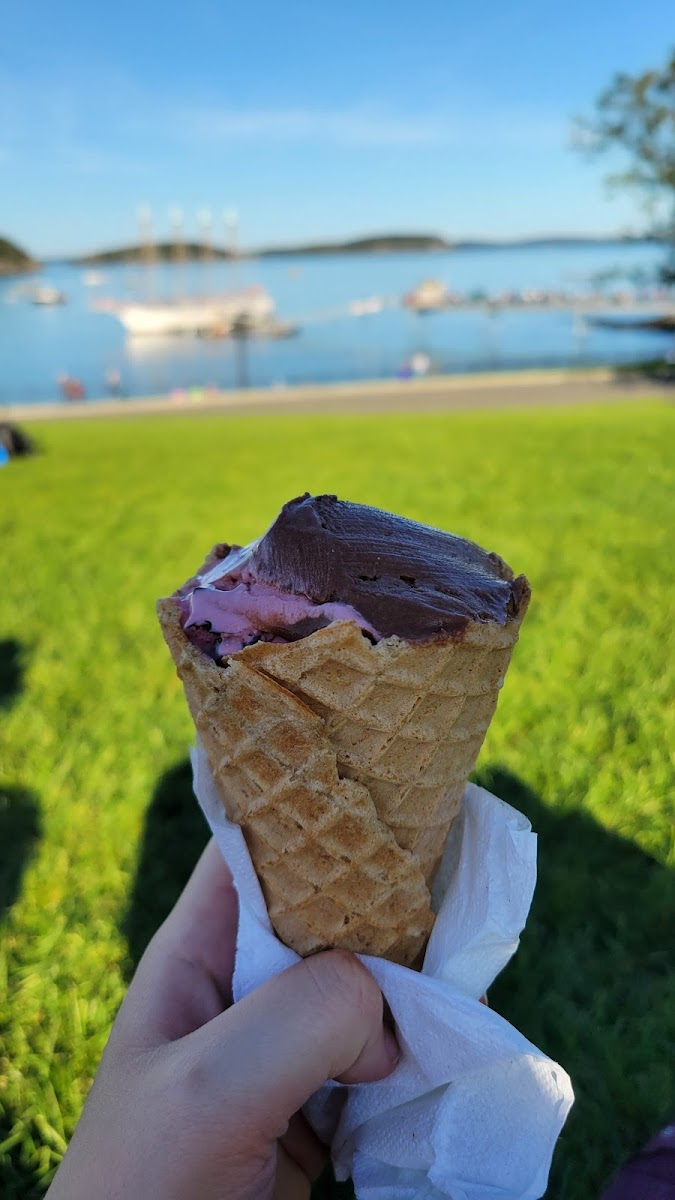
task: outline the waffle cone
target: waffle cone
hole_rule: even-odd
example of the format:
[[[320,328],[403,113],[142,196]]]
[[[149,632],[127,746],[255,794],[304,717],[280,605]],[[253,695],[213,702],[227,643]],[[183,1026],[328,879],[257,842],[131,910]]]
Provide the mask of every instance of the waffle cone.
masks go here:
[[[487,731],[530,594],[525,588],[519,612],[504,625],[473,622],[460,640],[421,645],[388,638],[373,646],[352,622],[337,622],[292,644],[257,643],[229,657],[225,670],[192,645],[181,628],[179,605],[171,599],[158,602],[158,615],[228,816],[241,826],[264,893],[273,926],[283,941],[302,955],[333,945],[411,965],[420,957],[433,924],[430,885],[466,783]]]

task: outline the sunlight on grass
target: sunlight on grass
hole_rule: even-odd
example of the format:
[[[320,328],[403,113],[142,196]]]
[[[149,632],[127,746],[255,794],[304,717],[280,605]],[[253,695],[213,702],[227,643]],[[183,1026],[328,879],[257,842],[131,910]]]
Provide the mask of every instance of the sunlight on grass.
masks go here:
[[[408,416],[231,418],[202,416],[58,423],[38,428],[42,454],[0,472],[0,529],[3,569],[0,615],[0,1191],[7,1200],[42,1195],[76,1121],[134,960],[182,882],[203,840],[183,766],[191,732],[186,706],[154,617],[154,600],[187,578],[215,540],[245,541],[263,530],[285,499],[304,491],[327,491],[401,512],[479,540],[529,576],[535,596],[480,763],[480,779],[531,816],[540,837],[540,885],[521,951],[493,991],[493,1005],[571,1072],[579,1098],[556,1155],[551,1193],[558,1200],[590,1200],[622,1158],[658,1128],[671,1102],[675,999],[668,961],[667,923],[673,907],[672,772],[667,747],[673,744],[671,627],[674,416],[667,404],[648,402],[598,409]]]

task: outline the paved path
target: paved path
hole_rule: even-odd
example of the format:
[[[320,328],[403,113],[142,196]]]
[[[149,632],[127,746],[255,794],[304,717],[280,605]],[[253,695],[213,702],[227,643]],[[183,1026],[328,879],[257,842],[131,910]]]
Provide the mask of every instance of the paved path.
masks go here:
[[[457,410],[505,407],[535,407],[617,402],[642,399],[647,394],[662,394],[669,391],[651,383],[616,382],[611,371],[599,369],[587,372],[551,371],[435,377],[423,380],[372,381],[287,388],[213,392],[197,390],[193,395],[163,396],[136,399],[6,406],[0,409],[0,418],[26,422],[45,420],[178,413],[194,415],[217,412],[234,415],[248,414],[316,413]]]

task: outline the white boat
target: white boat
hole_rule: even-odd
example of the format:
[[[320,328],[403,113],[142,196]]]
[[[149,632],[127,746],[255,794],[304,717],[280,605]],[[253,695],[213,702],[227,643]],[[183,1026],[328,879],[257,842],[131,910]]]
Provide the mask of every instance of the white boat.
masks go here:
[[[268,292],[261,286],[254,286],[243,290],[212,297],[195,297],[191,299],[176,301],[129,302],[103,301],[96,305],[97,310],[109,312],[117,317],[131,336],[154,336],[207,333],[216,330],[223,335],[227,334],[238,320],[245,319],[253,331],[268,324],[274,311],[274,302]]]
[[[373,296],[358,300],[352,301],[349,307],[349,311],[350,315],[359,317],[359,316],[379,314],[385,307],[386,302],[384,298],[379,296]]]
[[[66,303],[66,297],[64,293],[58,289],[50,285],[37,285],[31,291],[29,295],[30,302],[35,305],[44,306],[54,306]]]
[[[403,297],[404,306],[420,313],[436,311],[450,306],[453,302],[453,296],[442,281],[435,279],[428,279],[423,281]]]
[[[85,287],[97,287],[102,286],[105,282],[105,277],[102,272],[95,270],[86,270],[82,276],[82,281]]]

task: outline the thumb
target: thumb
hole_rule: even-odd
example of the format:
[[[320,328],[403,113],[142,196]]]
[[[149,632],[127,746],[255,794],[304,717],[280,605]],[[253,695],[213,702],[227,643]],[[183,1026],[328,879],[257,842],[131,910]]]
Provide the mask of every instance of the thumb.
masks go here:
[[[355,956],[345,951],[333,950],[314,955],[285,970],[190,1036],[195,1054],[210,1064],[209,1077],[227,1093],[228,1106],[236,1102],[263,1134],[280,1137],[289,1119],[328,1078],[351,1083],[372,1081],[390,1075],[400,1056],[394,1036],[383,1024],[383,999],[377,983]]]

